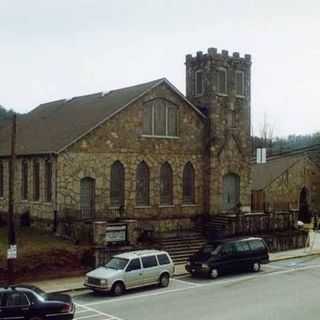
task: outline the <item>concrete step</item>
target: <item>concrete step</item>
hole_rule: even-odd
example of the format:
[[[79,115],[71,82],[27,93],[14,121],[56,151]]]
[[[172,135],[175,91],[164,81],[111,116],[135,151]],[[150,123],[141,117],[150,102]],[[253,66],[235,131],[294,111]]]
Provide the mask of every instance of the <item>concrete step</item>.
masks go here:
[[[166,246],[168,247],[162,246],[163,250],[168,251],[172,251],[177,250],[175,251],[189,250],[196,249],[201,247],[206,243],[204,242],[205,243],[193,244],[183,244],[175,246]]]
[[[163,243],[167,243],[181,241],[188,241],[199,240],[203,240],[203,236],[199,235],[201,236],[185,237],[175,237],[163,239],[158,240]]]
[[[161,242],[161,245],[168,248],[173,247],[185,246],[196,245],[201,245],[207,242],[204,240],[198,240],[196,241],[181,241],[166,243]]]
[[[199,250],[207,241],[200,233],[191,233],[186,235],[186,234],[182,237],[173,237],[162,239],[160,241],[161,246],[163,250],[167,251],[170,255],[175,264],[185,264],[189,257]]]

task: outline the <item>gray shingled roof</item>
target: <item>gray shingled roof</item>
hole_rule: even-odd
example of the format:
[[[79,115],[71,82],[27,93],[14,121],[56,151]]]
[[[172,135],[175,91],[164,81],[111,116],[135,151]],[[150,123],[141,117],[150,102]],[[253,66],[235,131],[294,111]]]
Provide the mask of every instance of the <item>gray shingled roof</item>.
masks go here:
[[[164,81],[168,83],[167,79],[159,79],[150,82],[116,90],[113,90],[103,95],[101,92],[97,93],[73,98],[70,100],[60,100],[42,104],[27,114],[18,117],[17,122],[17,147],[16,153],[21,155],[58,152],[81,136],[86,133],[133,101],[141,96],[149,90],[158,85]],[[0,156],[4,156],[9,155],[10,145],[10,125],[0,127]]]
[[[252,190],[263,190],[287,170],[301,160],[305,159],[309,159],[316,165],[320,168],[320,145],[317,144],[289,152],[285,153],[286,154],[276,156],[272,158],[268,159],[267,163],[263,164],[253,164],[251,172],[252,176]]]
[[[252,165],[251,169],[252,183],[251,189],[255,191],[264,189],[268,186],[277,178],[281,175],[287,170],[295,164],[304,158],[305,158],[304,154],[299,154],[292,156],[283,156],[268,160],[265,164],[256,164]]]

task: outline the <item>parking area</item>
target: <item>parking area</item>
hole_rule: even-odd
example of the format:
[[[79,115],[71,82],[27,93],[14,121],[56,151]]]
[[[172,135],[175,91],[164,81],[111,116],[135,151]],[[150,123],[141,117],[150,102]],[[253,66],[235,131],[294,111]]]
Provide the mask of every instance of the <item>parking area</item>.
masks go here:
[[[93,293],[88,289],[73,296],[77,309],[74,320],[105,320],[116,319],[120,320],[153,319],[212,319],[212,312],[216,313],[222,317],[226,314],[226,302],[230,299],[235,301],[234,307],[239,309],[239,313],[245,311],[239,303],[245,303],[247,298],[258,304],[265,299],[270,299],[270,303],[277,305],[284,296],[274,299],[275,289],[280,292],[288,290],[287,297],[290,297],[290,292],[295,292],[295,296],[299,295],[301,291],[295,291],[296,282],[292,282],[292,276],[297,283],[302,282],[307,284],[310,280],[311,290],[314,282],[314,276],[318,277],[320,268],[320,257],[306,257],[305,258],[295,259],[275,262],[262,266],[262,270],[257,273],[248,272],[237,274],[222,276],[214,280],[203,278],[194,278],[189,275],[171,279],[170,285],[166,288],[155,286],[131,290],[122,296],[116,297],[107,294],[103,295]],[[285,300],[285,304],[290,302]]]
[[[91,308],[88,306],[87,306],[76,304],[76,311],[74,319],[77,320],[121,320],[121,319],[117,317],[95,309]]]

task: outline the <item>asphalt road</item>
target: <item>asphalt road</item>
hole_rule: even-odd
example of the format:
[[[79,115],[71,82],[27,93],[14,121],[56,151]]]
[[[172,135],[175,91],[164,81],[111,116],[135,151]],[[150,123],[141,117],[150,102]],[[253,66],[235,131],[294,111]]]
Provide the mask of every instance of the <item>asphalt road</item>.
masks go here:
[[[120,297],[102,296],[86,291],[74,297],[77,308],[75,320],[105,320],[109,319],[128,320],[165,320],[169,319],[179,320],[190,319],[201,320],[214,319],[225,320],[229,319],[262,320],[297,320],[320,320],[320,257],[306,257],[298,259],[281,261],[265,265],[259,273],[245,273],[238,275],[222,276],[216,280],[202,279],[195,279],[187,276],[172,280],[168,288],[150,287],[131,291]]]

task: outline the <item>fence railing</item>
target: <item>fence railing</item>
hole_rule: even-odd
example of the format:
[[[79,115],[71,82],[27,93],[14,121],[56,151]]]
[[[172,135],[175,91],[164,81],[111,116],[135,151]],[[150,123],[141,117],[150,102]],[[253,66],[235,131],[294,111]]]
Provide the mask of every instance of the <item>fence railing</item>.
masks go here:
[[[267,233],[290,230],[294,229],[297,221],[298,212],[294,211],[279,211],[281,212],[263,213],[246,214],[230,215],[229,219],[227,215],[220,219],[220,216],[210,218],[209,226],[207,229],[209,232],[214,233],[218,231],[223,234],[224,237],[228,236],[247,235]],[[216,230],[218,225],[220,230]]]

